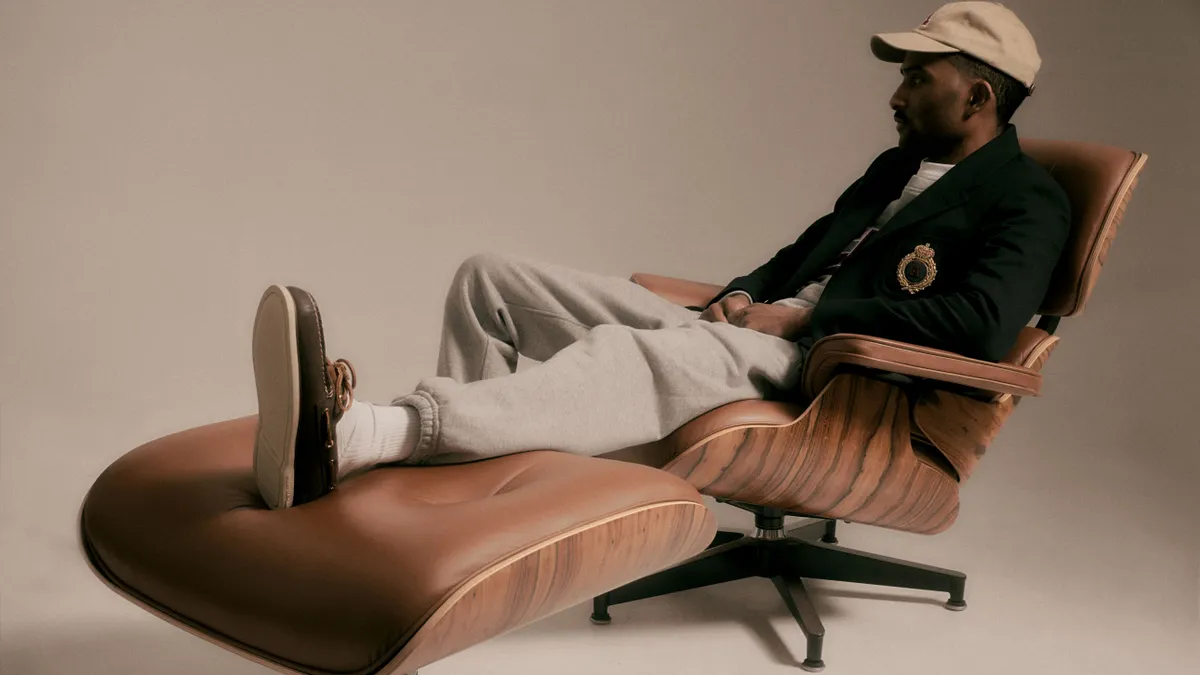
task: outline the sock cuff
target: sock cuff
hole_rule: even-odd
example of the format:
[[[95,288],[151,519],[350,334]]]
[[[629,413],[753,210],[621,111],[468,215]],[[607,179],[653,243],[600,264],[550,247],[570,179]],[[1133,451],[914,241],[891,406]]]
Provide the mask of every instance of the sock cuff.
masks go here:
[[[408,406],[414,409],[418,416],[420,434],[415,449],[408,459],[410,464],[420,464],[436,452],[440,435],[437,403],[429,393],[419,390],[397,399],[391,404],[395,406]]]

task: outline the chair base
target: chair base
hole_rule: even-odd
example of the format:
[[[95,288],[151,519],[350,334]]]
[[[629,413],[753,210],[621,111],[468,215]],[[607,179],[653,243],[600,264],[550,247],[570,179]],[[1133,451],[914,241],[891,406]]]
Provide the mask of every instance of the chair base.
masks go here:
[[[611,622],[609,607],[648,598],[754,577],[766,578],[771,580],[806,637],[808,654],[799,667],[810,672],[822,671],[825,666],[822,656],[824,628],[802,579],[833,580],[912,589],[948,592],[950,597],[943,607],[957,611],[965,609],[964,593],[966,577],[961,572],[928,566],[837,546],[836,521],[820,521],[784,531],[782,511],[736,505],[755,512],[757,531],[753,537],[731,532],[718,532],[709,548],[699,555],[677,566],[633,582],[594,598],[591,622],[603,626]]]

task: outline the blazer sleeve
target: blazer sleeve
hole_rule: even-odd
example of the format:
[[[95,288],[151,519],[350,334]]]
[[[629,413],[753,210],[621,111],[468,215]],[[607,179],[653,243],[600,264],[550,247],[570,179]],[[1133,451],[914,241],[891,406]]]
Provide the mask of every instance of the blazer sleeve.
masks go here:
[[[860,333],[948,350],[973,358],[998,362],[1012,347],[1020,331],[1039,310],[1070,231],[1070,206],[1064,191],[1049,180],[1011,191],[987,212],[980,225],[983,230],[980,253],[959,284],[939,295],[896,299],[881,297],[818,302],[811,315],[808,337],[802,339],[809,347],[820,338],[837,333]]]
[[[838,212],[845,207],[853,193],[865,180],[865,176],[856,181],[844,191],[835,204],[834,211],[820,218],[802,232],[794,242],[782,248],[769,260],[748,274],[736,278],[731,281],[704,306],[704,309],[733,291],[743,291],[753,299],[767,296],[770,290],[786,281],[808,253],[813,249],[829,230]]]

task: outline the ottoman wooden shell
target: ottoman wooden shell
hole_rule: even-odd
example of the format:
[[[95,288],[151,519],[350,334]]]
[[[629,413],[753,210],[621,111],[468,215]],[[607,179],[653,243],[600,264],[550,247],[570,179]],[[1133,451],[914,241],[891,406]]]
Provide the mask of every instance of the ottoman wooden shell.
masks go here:
[[[80,539],[93,570],[118,593],[174,624],[280,671],[318,674],[412,673],[422,666],[694,556],[711,543],[717,524],[697,491],[682,479],[652,467],[548,451],[529,452],[471,464],[431,467],[383,467],[351,479],[320,500],[287,510],[269,510],[258,496],[251,468],[255,416],[190,429],[148,443],[119,458],[99,476],[84,500],[80,516]]]

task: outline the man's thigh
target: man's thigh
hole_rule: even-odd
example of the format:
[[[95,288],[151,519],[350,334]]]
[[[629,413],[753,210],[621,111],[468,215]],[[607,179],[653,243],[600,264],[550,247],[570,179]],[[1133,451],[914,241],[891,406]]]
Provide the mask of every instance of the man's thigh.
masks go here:
[[[612,370],[628,377],[650,377],[664,396],[720,400],[732,395],[733,399],[762,397],[791,388],[797,383],[803,356],[800,347],[791,341],[729,324],[694,319],[675,326],[659,329],[636,329],[625,326],[598,326],[589,333],[586,348],[595,358],[612,360]],[[617,363],[624,359],[631,360],[629,364]]]
[[[475,264],[486,274],[504,304],[527,315],[539,314],[548,319],[571,322],[589,328],[606,324],[616,324],[642,329],[672,327],[694,319],[700,314],[663,298],[625,277],[597,273],[560,264],[517,255],[491,253],[478,256]]]

